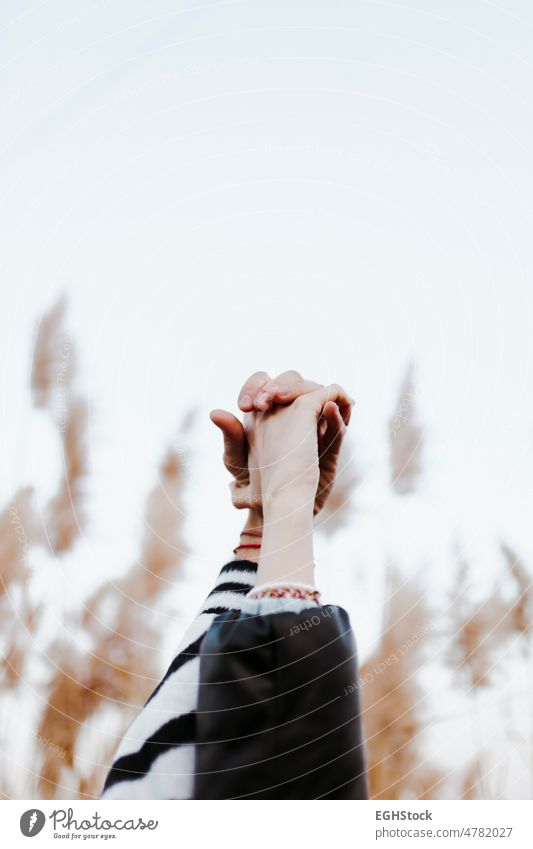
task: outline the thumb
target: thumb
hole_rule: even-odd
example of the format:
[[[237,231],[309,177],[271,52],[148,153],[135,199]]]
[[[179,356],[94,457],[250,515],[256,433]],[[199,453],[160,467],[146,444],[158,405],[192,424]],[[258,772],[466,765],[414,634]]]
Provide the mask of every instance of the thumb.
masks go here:
[[[211,421],[222,431],[224,443],[223,463],[238,482],[243,483],[248,482],[248,454],[246,437],[242,423],[230,412],[216,408],[210,412]]]

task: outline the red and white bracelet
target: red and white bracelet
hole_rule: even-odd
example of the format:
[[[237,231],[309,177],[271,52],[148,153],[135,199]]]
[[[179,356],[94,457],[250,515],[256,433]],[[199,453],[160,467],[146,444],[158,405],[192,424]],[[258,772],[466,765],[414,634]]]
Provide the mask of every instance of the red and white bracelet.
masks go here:
[[[285,599],[295,599],[315,603],[318,607],[320,604],[320,592],[315,588],[308,585],[285,583],[265,585],[253,589],[248,593],[247,598],[257,600],[266,598]]]

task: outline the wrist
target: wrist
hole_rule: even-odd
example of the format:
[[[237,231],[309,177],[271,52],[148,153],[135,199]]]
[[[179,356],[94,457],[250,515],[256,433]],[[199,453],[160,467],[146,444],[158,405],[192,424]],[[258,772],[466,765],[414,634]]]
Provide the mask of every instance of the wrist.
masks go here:
[[[270,491],[264,501],[263,508],[263,522],[265,526],[270,523],[286,519],[295,522],[312,522],[314,511],[314,492],[307,486],[292,484],[274,492]]]
[[[235,558],[241,560],[245,559],[258,563],[261,549],[263,529],[263,517],[261,511],[256,508],[249,508],[248,515],[242,531],[241,531],[239,543],[234,550]]]
[[[245,524],[240,536],[244,535],[261,537],[263,532],[263,514],[261,508],[249,508]]]
[[[288,488],[270,501],[264,503],[264,527],[257,579],[259,583],[282,580],[310,584],[314,583],[313,528],[313,500],[307,488],[303,491],[299,489]]]

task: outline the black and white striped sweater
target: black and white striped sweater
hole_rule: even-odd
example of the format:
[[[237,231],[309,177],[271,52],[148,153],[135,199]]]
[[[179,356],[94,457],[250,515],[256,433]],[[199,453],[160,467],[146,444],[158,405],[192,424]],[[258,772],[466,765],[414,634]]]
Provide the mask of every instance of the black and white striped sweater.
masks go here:
[[[103,790],[101,799],[191,799],[193,794],[196,729],[196,712],[198,701],[200,658],[200,645],[217,614],[233,611],[241,611],[244,598],[254,585],[257,568],[255,562],[244,560],[231,560],[223,566],[213,588],[177,648],[176,654],[162,679],[121,740]]]

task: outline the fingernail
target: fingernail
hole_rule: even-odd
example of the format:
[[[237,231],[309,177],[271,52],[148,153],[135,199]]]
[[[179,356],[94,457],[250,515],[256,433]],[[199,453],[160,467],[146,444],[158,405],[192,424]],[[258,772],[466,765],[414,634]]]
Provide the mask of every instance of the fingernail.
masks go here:
[[[265,404],[268,400],[269,396],[268,393],[264,392],[258,395],[255,403],[261,405]]]
[[[245,406],[250,406],[252,402],[252,398],[248,395],[244,395],[240,400],[240,405]]]
[[[291,394],[291,389],[287,386],[281,386],[277,391],[280,396],[287,396]]]

